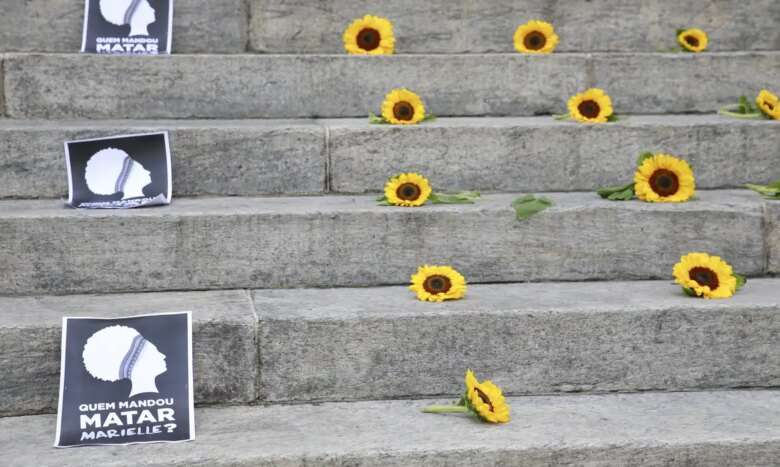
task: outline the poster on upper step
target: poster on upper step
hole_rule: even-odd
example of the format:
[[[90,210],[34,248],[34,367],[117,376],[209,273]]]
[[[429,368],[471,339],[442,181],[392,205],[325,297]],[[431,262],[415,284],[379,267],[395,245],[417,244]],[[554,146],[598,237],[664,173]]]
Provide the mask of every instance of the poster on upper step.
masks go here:
[[[70,141],[65,143],[66,164],[69,188],[68,205],[75,208],[104,209],[121,209],[170,204],[172,195],[171,156],[168,132],[149,133]]]
[[[147,55],[170,54],[172,35],[173,0],[85,0],[85,7],[82,46],[81,51],[87,53],[133,55]]]
[[[92,445],[118,445],[157,442],[177,442],[195,439],[192,358],[192,324],[190,312],[152,314],[121,318],[64,317],[62,327],[60,388],[55,442],[54,447],[70,447]]]

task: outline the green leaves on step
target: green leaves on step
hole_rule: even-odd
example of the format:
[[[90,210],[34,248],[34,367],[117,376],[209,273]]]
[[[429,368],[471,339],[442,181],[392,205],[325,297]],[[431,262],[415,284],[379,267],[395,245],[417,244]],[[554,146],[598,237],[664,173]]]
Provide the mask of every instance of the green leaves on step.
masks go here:
[[[749,184],[745,185],[747,188],[757,192],[764,196],[766,199],[780,200],[780,180],[777,180],[766,185]]]
[[[737,282],[736,283],[736,290],[740,290],[747,282],[747,280],[745,276],[736,273],[732,273],[735,278]]]
[[[740,96],[739,101],[738,108],[738,112],[744,114],[753,114],[758,112],[758,109],[752,105],[746,96]]]
[[[623,186],[607,187],[600,188],[597,192],[599,196],[605,199],[613,201],[626,201],[631,200],[635,197],[634,182]]]
[[[719,114],[743,119],[763,119],[764,117],[757,107],[751,103],[749,99],[745,96],[740,96],[738,103],[739,104],[722,107],[718,112]]]
[[[369,123],[374,124],[391,124],[385,118],[380,115],[377,115],[370,111],[369,116]],[[434,121],[438,118],[433,114],[427,114],[420,122],[429,122]]]
[[[540,197],[538,198],[532,195],[527,195],[516,199],[512,202],[512,206],[515,210],[516,214],[518,220],[524,220],[548,208],[553,205],[553,202],[549,199],[545,197]]]
[[[608,117],[607,116],[607,121],[610,122],[617,122],[623,119],[619,116],[615,114],[613,114]]]
[[[476,200],[480,198],[480,192],[466,191],[454,194],[440,193],[434,192],[430,194],[429,201],[433,204],[473,204]]]
[[[698,295],[691,289],[686,287],[682,287],[683,292],[688,296],[693,297],[698,297]]]

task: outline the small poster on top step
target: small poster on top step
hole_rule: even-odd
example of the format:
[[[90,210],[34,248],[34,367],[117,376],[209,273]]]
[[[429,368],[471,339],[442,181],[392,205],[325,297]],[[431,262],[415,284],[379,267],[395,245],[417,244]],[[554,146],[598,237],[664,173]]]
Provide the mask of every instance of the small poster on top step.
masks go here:
[[[195,438],[192,359],[192,324],[190,312],[173,312],[117,318],[64,317],[62,327],[60,389],[56,432],[54,447],[63,447],[187,441]]]
[[[69,187],[68,205],[75,208],[108,209],[121,209],[170,204],[172,195],[171,156],[168,132],[152,133],[73,141],[65,142],[65,150]]]
[[[173,0],[85,0],[85,8],[82,46],[81,51],[86,53],[132,55],[147,55],[170,54],[171,48],[173,8]]]

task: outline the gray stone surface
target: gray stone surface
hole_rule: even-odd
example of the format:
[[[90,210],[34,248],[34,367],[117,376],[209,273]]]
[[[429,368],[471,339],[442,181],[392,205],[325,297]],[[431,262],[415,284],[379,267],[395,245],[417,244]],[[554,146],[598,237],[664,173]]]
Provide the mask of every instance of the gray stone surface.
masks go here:
[[[525,221],[518,221],[510,205],[517,194],[489,195],[474,205],[432,205],[417,209],[377,206],[374,197],[224,198],[178,199],[169,207],[119,211],[66,209],[61,201],[0,201],[0,294],[62,293],[229,288],[263,288],[384,285],[406,283],[419,264],[453,264],[472,282],[667,278],[681,254],[699,250],[721,255],[746,275],[766,273],[763,202],[748,191],[701,191],[696,201],[674,205],[604,201],[592,193],[550,193],[555,206]]]
[[[780,332],[780,281],[757,279],[730,300],[700,300],[687,297],[672,281],[471,285],[464,300],[442,304],[420,303],[407,288],[272,290],[255,291],[254,302],[260,320],[261,396],[269,401],[332,400],[427,396],[456,393],[462,383],[452,375],[473,367],[503,383],[504,391],[515,394],[594,391],[684,390],[731,387],[774,387],[780,385],[777,336]]]
[[[71,54],[8,54],[5,59],[7,115],[14,118],[240,118],[365,117],[371,111],[377,112],[386,93],[394,87],[409,87],[422,96],[430,112],[442,116],[519,115],[563,113],[569,96],[594,85],[604,88],[614,97],[616,112],[623,114],[708,112],[735,101],[739,95],[756,95],[759,89],[773,83],[780,72],[780,52],[708,54],[556,54],[540,57],[511,54],[470,55],[401,55],[386,57],[356,57],[340,55],[179,55],[171,57],[106,57]]]
[[[422,408],[434,401],[367,402],[293,406],[215,408],[196,410],[197,438],[193,443],[122,446],[87,449],[51,449],[55,420],[53,415],[0,419],[0,463],[9,467],[60,467],[90,465],[113,466],[214,466],[218,467],[367,466],[419,466],[431,467],[489,465],[515,467],[538,467],[555,465],[680,467],[701,466],[773,466],[780,455],[780,395],[773,391],[717,392],[518,398],[510,399],[514,420],[505,426],[488,426],[461,415],[436,415],[419,413]]]
[[[166,130],[170,132],[173,158],[172,165],[174,195],[202,195],[315,194],[324,192],[326,173],[325,129],[309,121],[266,121],[262,120],[240,121],[60,121],[56,122],[0,120],[0,197],[35,198],[49,198],[67,195],[68,186],[64,163],[63,142],[67,140]]]
[[[380,191],[391,174],[407,171],[416,171],[426,175],[437,190],[530,191],[589,191],[601,186],[624,184],[632,181],[638,155],[645,151],[668,152],[688,160],[695,170],[697,186],[701,188],[739,187],[745,183],[763,183],[780,178],[780,167],[777,163],[780,132],[776,122],[735,120],[715,115],[632,116],[615,124],[594,126],[555,121],[548,117],[490,118],[446,118],[412,127],[369,124],[366,119],[322,120],[329,129],[331,191],[357,193]]]
[[[121,317],[154,312],[193,311],[194,394],[197,402],[208,403],[248,402],[255,399],[256,363],[256,322],[249,295],[243,291],[216,291],[94,296],[0,297],[0,417],[14,414],[56,411],[59,385],[61,327],[63,316]]]
[[[68,0],[10,0],[3,3],[3,13],[0,17],[0,51],[14,51],[77,52],[81,49],[84,10],[84,2]],[[235,53],[244,51],[248,40],[247,25],[247,7],[243,0],[213,0],[206,2],[198,0],[176,0],[174,7],[173,32],[173,51],[181,53]]]
[[[767,201],[766,206],[767,220],[767,239],[769,252],[769,272],[776,274],[780,274],[780,201]]]
[[[654,52],[676,46],[676,29],[688,27],[703,28],[710,36],[710,50],[776,50],[780,48],[780,33],[776,26],[780,16],[780,4],[773,0],[695,0],[684,2],[633,0],[426,0],[327,0],[251,0],[251,45],[255,50],[274,53],[343,53],[342,32],[352,20],[365,14],[373,14],[387,17],[394,22],[397,53],[461,53],[514,52],[513,35],[518,25],[532,19],[542,19],[553,23],[561,40],[557,51],[631,51]]]

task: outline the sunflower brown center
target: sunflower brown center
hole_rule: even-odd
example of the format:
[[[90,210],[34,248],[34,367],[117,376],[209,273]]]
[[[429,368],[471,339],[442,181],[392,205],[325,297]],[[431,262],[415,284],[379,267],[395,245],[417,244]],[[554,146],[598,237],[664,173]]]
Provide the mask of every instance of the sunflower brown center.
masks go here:
[[[699,39],[691,35],[687,35],[683,38],[687,43],[693,47],[698,47],[699,45]]]
[[[531,50],[540,50],[546,45],[547,39],[545,35],[538,31],[533,31],[525,36],[523,42],[526,49]]]
[[[579,113],[588,118],[594,118],[598,117],[601,110],[597,102],[593,100],[585,100],[578,105]]]
[[[423,284],[424,289],[431,294],[436,294],[447,293],[451,289],[452,285],[450,279],[445,276],[439,275],[433,275],[428,277]]]
[[[396,191],[396,195],[401,199],[405,201],[415,201],[420,197],[422,192],[420,188],[417,184],[411,183],[403,183],[398,187]]]
[[[708,268],[702,267],[694,267],[689,271],[689,275],[690,279],[696,281],[699,285],[704,286],[708,286],[712,290],[718,289],[719,283],[718,277],[715,272]]]
[[[771,103],[764,101],[764,105],[771,111],[774,110],[774,105]]]
[[[409,103],[405,101],[402,101],[395,104],[393,108],[393,113],[396,119],[403,121],[407,121],[412,120],[414,114],[414,110],[413,106]]]
[[[649,182],[651,189],[660,196],[670,196],[675,194],[679,189],[679,177],[673,172],[666,169],[658,169],[650,177]]]
[[[482,401],[484,403],[488,405],[490,409],[491,412],[494,412],[494,408],[492,402],[488,396],[481,389],[474,387],[475,390]]]
[[[363,28],[357,35],[357,43],[360,48],[367,51],[372,51],[379,47],[381,41],[381,37],[380,33],[376,29],[370,28]]]

